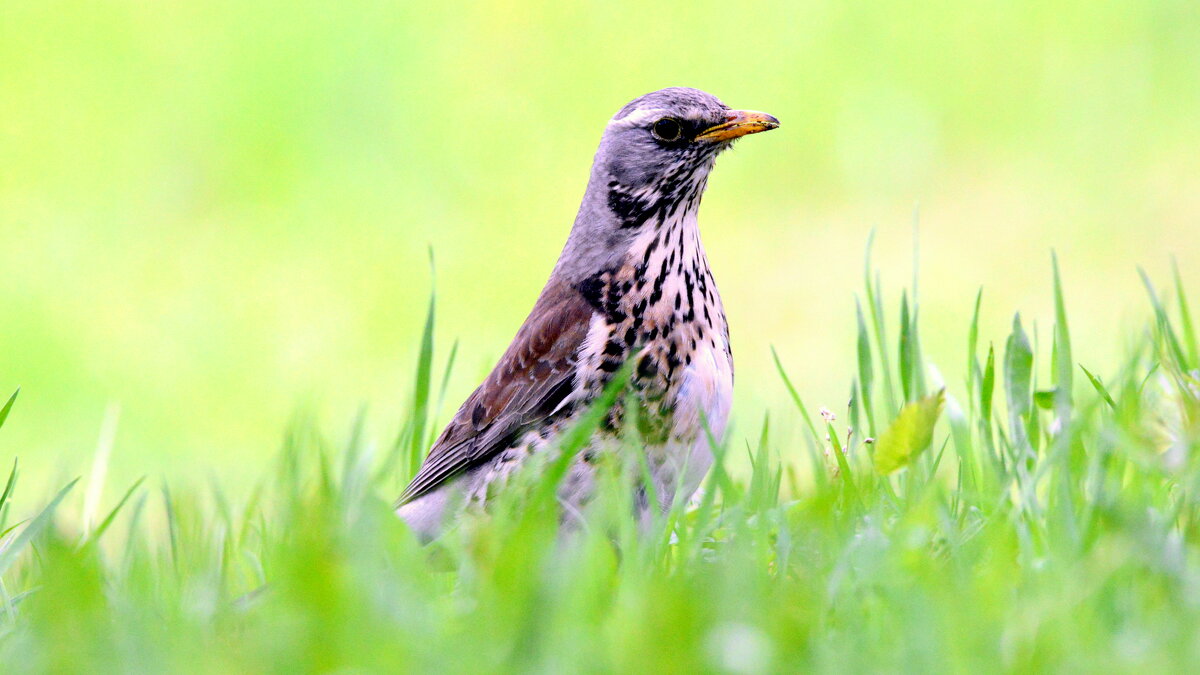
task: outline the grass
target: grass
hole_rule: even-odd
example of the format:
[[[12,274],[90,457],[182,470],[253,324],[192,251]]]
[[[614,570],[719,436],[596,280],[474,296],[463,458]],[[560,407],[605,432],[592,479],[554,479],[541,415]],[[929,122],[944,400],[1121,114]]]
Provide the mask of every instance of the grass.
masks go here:
[[[1017,671],[1187,670],[1200,664],[1200,366],[1197,339],[1178,272],[1172,282],[1172,305],[1145,274],[1151,312],[1145,333],[1123,364],[1076,364],[1066,296],[1053,260],[1054,326],[1043,334],[1016,318],[1001,350],[984,343],[978,327],[980,296],[964,329],[967,381],[945,384],[921,347],[918,294],[904,292],[896,323],[889,323],[882,284],[868,262],[856,326],[857,374],[845,414],[807,408],[782,363],[799,349],[775,355],[803,437],[780,437],[766,420],[753,445],[722,447],[699,499],[675,507],[639,534],[628,515],[629,489],[614,466],[578,532],[560,536],[553,481],[564,468],[560,461],[500,499],[488,518],[469,518],[435,544],[422,547],[392,514],[389,503],[425,448],[440,401],[432,353],[432,304],[416,367],[414,405],[398,439],[381,449],[364,436],[361,418],[344,442],[331,442],[303,418],[288,429],[276,470],[246,500],[233,500],[217,483],[206,490],[137,482],[106,510],[87,498],[89,513],[65,512],[73,481],[27,520],[16,520],[16,464],[0,499],[4,543],[0,553],[0,660],[6,672],[496,672]],[[568,456],[587,435],[586,425],[565,442]],[[15,393],[0,415],[20,413]],[[744,454],[751,470],[731,469]]]

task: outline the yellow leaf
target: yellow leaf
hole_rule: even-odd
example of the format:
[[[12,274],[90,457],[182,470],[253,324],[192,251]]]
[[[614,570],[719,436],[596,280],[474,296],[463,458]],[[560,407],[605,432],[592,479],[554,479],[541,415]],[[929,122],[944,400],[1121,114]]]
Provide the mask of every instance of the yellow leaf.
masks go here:
[[[876,442],[874,456],[874,464],[878,473],[886,475],[906,466],[931,444],[934,428],[944,405],[945,400],[944,389],[925,398],[905,404],[896,418]]]

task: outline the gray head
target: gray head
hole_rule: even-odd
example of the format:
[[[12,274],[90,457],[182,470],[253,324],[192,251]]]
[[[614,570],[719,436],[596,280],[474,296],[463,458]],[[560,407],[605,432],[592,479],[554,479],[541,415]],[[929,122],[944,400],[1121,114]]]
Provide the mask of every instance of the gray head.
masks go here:
[[[625,105],[608,123],[596,154],[587,191],[557,270],[574,278],[610,266],[624,254],[633,240],[647,227],[658,227],[668,220],[695,213],[716,156],[741,136],[777,128],[780,122],[766,113],[731,109],[713,95],[696,89],[673,87],[646,94]]]

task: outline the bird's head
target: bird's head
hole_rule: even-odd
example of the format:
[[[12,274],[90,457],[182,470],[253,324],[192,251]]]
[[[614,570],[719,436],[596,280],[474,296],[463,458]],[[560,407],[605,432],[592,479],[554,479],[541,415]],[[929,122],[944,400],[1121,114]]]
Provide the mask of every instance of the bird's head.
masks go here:
[[[779,120],[765,113],[732,109],[713,95],[693,88],[671,87],[646,94],[628,103],[608,122],[595,157],[587,191],[562,261],[584,270],[607,261],[622,251],[645,227],[654,227],[695,212],[716,156],[742,136],[778,128]]]
[[[608,122],[596,160],[618,183],[630,189],[637,189],[694,171],[710,168],[713,158],[739,137],[779,127],[778,119],[764,113],[731,109],[715,96],[696,89],[676,87],[664,89],[641,96],[625,106]]]
[[[764,113],[731,109],[713,95],[692,88],[667,88],[641,96],[623,107],[607,124],[595,161],[592,178],[606,179],[608,205],[627,226],[641,225],[661,215],[659,211],[689,200],[697,203],[716,156],[739,137],[779,127],[778,119]]]

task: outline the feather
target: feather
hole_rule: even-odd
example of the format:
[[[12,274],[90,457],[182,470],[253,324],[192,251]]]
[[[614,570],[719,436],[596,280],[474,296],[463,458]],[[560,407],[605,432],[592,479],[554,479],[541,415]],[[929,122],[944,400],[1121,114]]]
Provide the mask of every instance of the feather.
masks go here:
[[[530,314],[505,353],[486,379],[466,400],[432,447],[422,466],[396,503],[398,507],[434,490],[457,475],[486,461],[509,447],[515,438],[525,431],[566,413],[569,408],[568,400],[575,389],[574,383],[579,351],[587,332],[594,311],[578,290],[553,277],[544,289]]]

